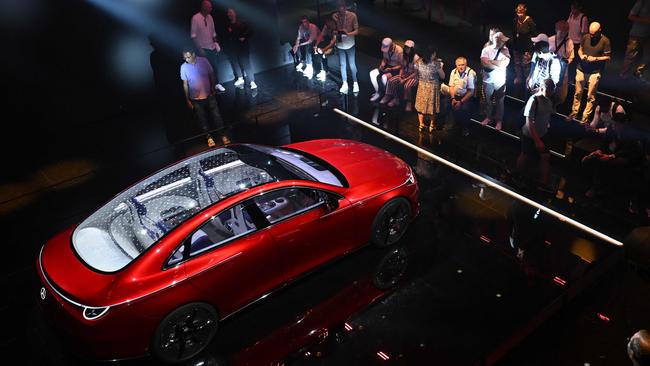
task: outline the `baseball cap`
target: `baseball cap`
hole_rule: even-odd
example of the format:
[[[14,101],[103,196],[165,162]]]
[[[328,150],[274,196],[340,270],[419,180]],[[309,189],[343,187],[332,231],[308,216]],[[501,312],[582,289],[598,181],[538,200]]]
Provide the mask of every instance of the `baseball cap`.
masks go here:
[[[388,51],[391,46],[393,42],[391,38],[390,38],[387,37],[382,40],[381,51],[386,52],[384,51]]]
[[[543,33],[539,33],[536,37],[531,37],[531,41],[535,43],[542,42],[547,42],[548,44],[548,37],[547,35]]]

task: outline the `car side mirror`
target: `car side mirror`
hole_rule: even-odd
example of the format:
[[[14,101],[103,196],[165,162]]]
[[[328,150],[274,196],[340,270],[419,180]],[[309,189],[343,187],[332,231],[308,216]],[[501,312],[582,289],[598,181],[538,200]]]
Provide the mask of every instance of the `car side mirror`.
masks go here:
[[[335,196],[330,194],[325,194],[324,197],[325,208],[327,213],[334,211],[339,208],[339,201],[338,197]]]

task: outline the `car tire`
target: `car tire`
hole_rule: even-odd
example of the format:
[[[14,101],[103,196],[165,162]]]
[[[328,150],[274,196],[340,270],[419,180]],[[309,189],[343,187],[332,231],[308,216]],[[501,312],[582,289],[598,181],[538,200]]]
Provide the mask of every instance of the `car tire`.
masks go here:
[[[395,286],[403,277],[406,272],[408,265],[408,253],[406,249],[402,247],[393,249],[381,259],[373,276],[373,285],[378,289],[383,290],[387,290]]]
[[[411,210],[409,201],[402,197],[398,197],[389,201],[379,210],[373,222],[370,241],[375,245],[379,247],[384,247],[389,246],[399,241],[406,231],[410,222]]]
[[[184,305],[176,309],[167,315],[159,324],[154,333],[152,340],[152,353],[154,357],[166,363],[175,363],[187,360],[199,354],[210,343],[217,331],[218,325],[218,316],[216,311],[210,304],[199,302]]]

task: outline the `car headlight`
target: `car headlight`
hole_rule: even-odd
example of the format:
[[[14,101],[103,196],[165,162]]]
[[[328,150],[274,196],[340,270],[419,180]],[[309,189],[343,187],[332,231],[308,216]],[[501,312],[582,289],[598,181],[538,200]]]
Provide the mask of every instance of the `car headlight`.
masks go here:
[[[106,314],[110,307],[83,307],[83,315],[86,320],[95,320]]]
[[[412,169],[409,169],[409,173],[406,182],[406,184],[409,185],[415,184],[416,180],[415,176],[413,173]]]

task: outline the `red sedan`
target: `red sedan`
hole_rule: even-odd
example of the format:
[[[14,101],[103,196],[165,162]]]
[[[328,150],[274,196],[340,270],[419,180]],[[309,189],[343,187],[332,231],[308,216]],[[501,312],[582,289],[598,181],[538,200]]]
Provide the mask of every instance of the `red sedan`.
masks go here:
[[[187,360],[203,350],[216,333],[219,322],[310,271],[369,243],[381,246],[391,245],[400,239],[419,210],[417,182],[411,168],[396,156],[370,145],[348,140],[315,140],[275,148],[250,144],[230,145],[193,156],[160,171],[122,192],[78,225],[56,235],[43,246],[37,260],[37,269],[42,285],[40,291],[41,305],[48,316],[84,354],[101,359],[117,359],[134,357],[149,353],[166,362]]]

